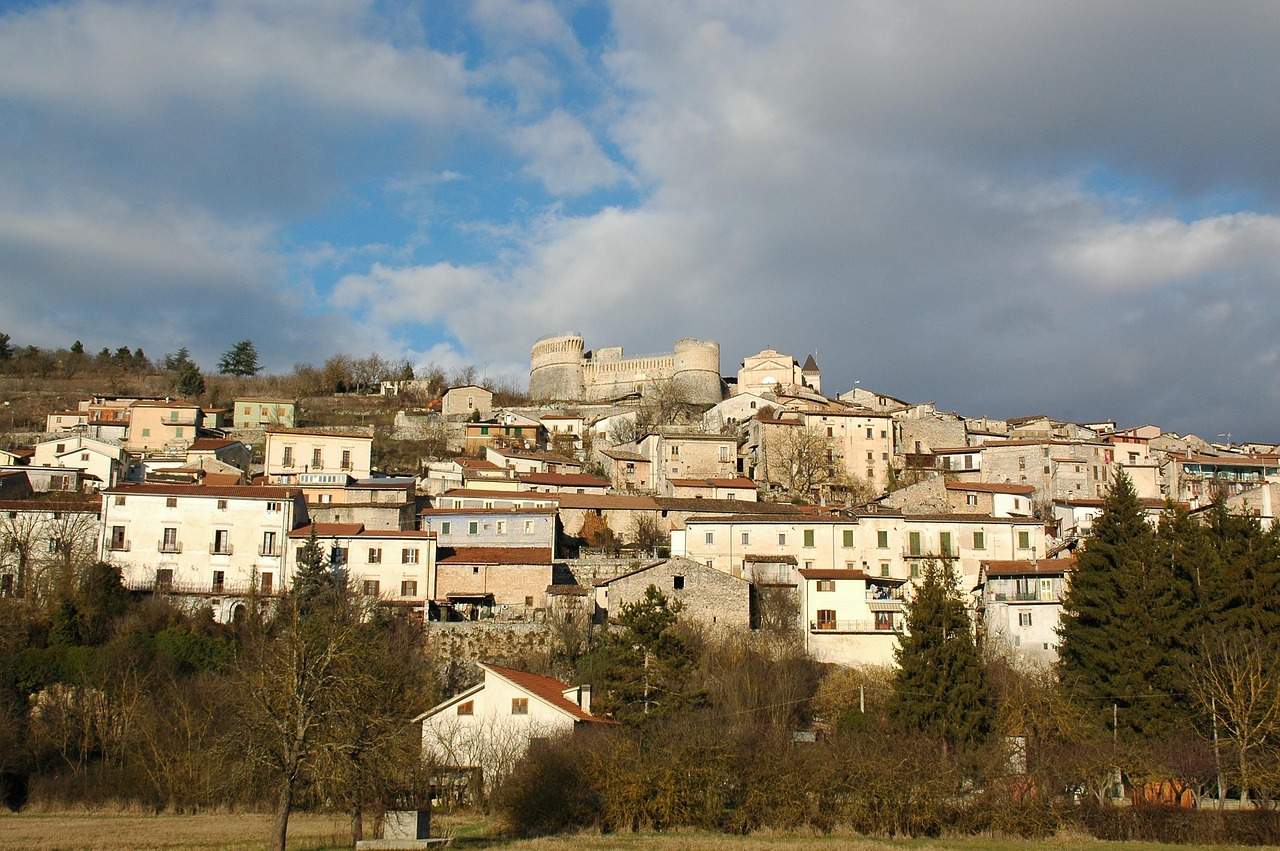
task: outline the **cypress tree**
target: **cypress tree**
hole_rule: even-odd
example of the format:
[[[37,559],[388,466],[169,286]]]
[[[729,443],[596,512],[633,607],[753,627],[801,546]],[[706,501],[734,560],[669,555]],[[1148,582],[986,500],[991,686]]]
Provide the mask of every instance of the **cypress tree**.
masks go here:
[[[974,637],[971,622],[954,573],[949,562],[937,563],[930,561],[925,566],[922,579],[906,607],[906,634],[901,637],[895,655],[898,663],[890,705],[890,717],[909,731],[922,733],[940,740],[947,749],[960,749],[981,743],[991,730],[993,719],[992,700],[983,665]]]
[[[338,585],[338,576],[324,550],[317,540],[315,524],[311,523],[307,542],[299,551],[297,561],[297,570],[294,575],[292,590],[300,612],[304,614],[312,610],[319,604],[330,598]]]
[[[1078,559],[1063,601],[1059,656],[1060,676],[1068,692],[1109,724],[1114,710],[1120,730],[1147,736],[1166,733],[1177,717],[1174,706],[1180,681],[1173,650],[1185,640],[1190,589],[1181,589],[1157,546],[1157,539],[1127,476],[1118,471]]]

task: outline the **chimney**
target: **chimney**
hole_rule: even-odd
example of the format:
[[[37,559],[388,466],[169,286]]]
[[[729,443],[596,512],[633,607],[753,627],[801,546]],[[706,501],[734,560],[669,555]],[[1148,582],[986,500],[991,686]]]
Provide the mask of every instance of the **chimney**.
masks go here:
[[[591,713],[591,708],[592,688],[590,684],[581,684],[578,689],[578,705],[584,712]]]

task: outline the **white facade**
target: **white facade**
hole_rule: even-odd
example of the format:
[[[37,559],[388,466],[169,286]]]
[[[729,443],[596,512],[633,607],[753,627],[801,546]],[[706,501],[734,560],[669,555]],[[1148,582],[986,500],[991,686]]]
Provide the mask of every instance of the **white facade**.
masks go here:
[[[898,645],[898,637],[904,628],[904,586],[901,582],[875,581],[861,570],[800,570],[799,589],[801,628],[806,651],[818,661],[850,666],[867,665],[889,666],[895,664],[894,653]]]
[[[92,485],[97,488],[112,487],[122,478],[126,467],[126,455],[121,445],[76,434],[68,434],[63,436],[36,444],[30,466],[77,469],[97,479]]]
[[[436,575],[436,540],[433,532],[365,529],[362,524],[318,523],[316,527],[317,542],[333,565],[343,567],[361,594],[393,604],[421,607],[434,596]],[[303,549],[309,540],[310,525],[291,530],[285,559],[287,576],[293,576]]]
[[[300,491],[273,487],[247,486],[206,487],[185,485],[121,485],[104,491],[99,551],[102,559],[121,568],[125,584],[138,589],[164,588],[214,597],[250,593],[272,594],[287,586],[289,578],[285,563],[285,540],[297,521],[307,519],[306,508]]]
[[[323,432],[298,429],[267,429],[265,459],[265,472],[269,482],[280,484],[341,484],[348,478],[362,479],[370,477],[372,436],[358,433]]]
[[[1045,666],[1055,663],[1060,639],[1057,632],[1062,612],[1061,600],[1066,587],[1066,578],[1072,563],[1070,559],[1037,561],[994,561],[983,564],[982,595],[983,620],[988,640],[1015,661],[1027,666]]]

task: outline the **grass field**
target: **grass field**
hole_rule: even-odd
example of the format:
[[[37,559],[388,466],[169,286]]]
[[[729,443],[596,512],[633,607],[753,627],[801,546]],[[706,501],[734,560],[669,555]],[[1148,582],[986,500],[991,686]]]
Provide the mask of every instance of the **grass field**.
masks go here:
[[[928,840],[880,840],[847,834],[763,833],[742,837],[687,831],[658,834],[578,835],[515,841],[492,836],[492,823],[474,816],[443,816],[436,818],[436,830],[454,835],[454,847],[465,849],[500,848],[518,851],[576,851],[595,848],[610,851],[708,851],[784,849],[816,849],[820,851],[891,851],[895,849],[922,849],[926,851],[1018,851],[1025,848],[1078,849],[1085,851],[1155,851],[1161,849],[1204,851],[1231,846],[1173,845],[1104,842],[1072,834],[1037,842],[1014,839],[971,837]],[[0,814],[0,851],[15,849],[90,849],[115,851],[153,849],[250,849],[263,847],[270,828],[270,816],[263,814],[197,815],[140,815],[86,812],[36,813]],[[290,848],[323,849],[347,847],[348,826],[344,817],[333,815],[295,814],[290,823]]]

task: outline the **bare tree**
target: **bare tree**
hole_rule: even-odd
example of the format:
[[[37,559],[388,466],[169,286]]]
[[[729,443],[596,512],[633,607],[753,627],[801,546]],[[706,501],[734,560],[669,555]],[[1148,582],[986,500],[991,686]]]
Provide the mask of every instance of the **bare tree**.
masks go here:
[[[782,485],[792,496],[807,497],[836,478],[841,459],[837,456],[832,443],[816,427],[800,425],[765,426],[762,450],[768,481]]]
[[[658,519],[652,512],[637,512],[632,515],[629,530],[629,536],[632,544],[643,551],[655,555],[659,548],[670,547],[670,535],[664,531]]]
[[[1256,636],[1232,636],[1203,644],[1200,656],[1191,673],[1191,693],[1213,723],[1232,743],[1236,759],[1241,807],[1247,802],[1251,784],[1258,779],[1257,761],[1268,742],[1280,729],[1280,670],[1273,656]]]
[[[633,443],[639,436],[635,417],[617,416],[610,425],[608,436],[609,443],[614,446]]]

